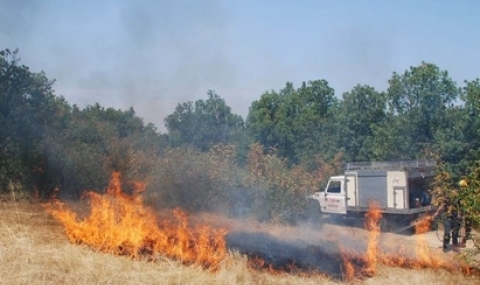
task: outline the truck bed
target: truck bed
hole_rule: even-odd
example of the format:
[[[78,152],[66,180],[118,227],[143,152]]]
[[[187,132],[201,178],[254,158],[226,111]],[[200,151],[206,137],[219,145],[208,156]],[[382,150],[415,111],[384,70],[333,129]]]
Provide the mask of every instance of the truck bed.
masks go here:
[[[420,207],[415,208],[405,209],[385,208],[381,208],[379,209],[381,213],[396,214],[404,214],[406,215],[415,214],[434,211],[434,209],[432,205]],[[351,212],[364,213],[368,212],[369,211],[369,207],[347,207],[347,211]]]

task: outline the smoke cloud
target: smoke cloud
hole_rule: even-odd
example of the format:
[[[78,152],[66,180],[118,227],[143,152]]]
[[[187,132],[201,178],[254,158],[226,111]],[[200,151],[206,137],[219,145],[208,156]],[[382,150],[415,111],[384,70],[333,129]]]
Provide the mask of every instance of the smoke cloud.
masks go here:
[[[252,1],[154,1],[150,0],[136,1],[72,1],[0,0],[0,48],[20,49],[21,62],[36,72],[44,70],[49,78],[58,80],[54,86],[57,95],[64,95],[68,102],[84,107],[99,102],[102,106],[126,109],[133,106],[139,116],[163,130],[164,118],[173,112],[178,103],[205,99],[208,89],[215,90],[237,114],[246,117],[250,104],[268,90],[283,88],[287,80],[297,87],[304,81],[326,79],[339,96],[359,84],[371,85],[381,91],[385,89],[392,72],[401,72],[424,61],[431,62],[448,71],[458,83],[479,77],[471,67],[478,65],[480,59],[476,56],[480,46],[480,40],[475,36],[478,3],[461,4],[441,3],[434,6],[416,2],[386,4],[382,1],[343,4],[332,2],[327,5],[319,0],[299,5],[287,2],[276,3]]]

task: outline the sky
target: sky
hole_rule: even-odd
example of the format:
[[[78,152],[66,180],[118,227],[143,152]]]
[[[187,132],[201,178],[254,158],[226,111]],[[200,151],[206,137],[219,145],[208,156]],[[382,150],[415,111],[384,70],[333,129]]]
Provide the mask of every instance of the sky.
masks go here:
[[[311,80],[326,79],[339,98],[358,84],[374,86],[378,91],[386,90],[393,72],[402,73],[411,67],[420,65],[423,61],[435,64],[442,70],[447,70],[452,78],[462,87],[464,80],[473,80],[480,77],[480,1],[426,0],[379,1],[367,0],[294,1],[272,0],[175,0],[168,1],[88,0],[0,0],[0,50],[18,48],[21,63],[29,67],[32,72],[44,71],[49,79],[55,79],[55,94],[82,108],[98,103],[102,106],[125,110],[132,107],[145,123],[154,123],[161,133],[165,132],[164,119],[174,112],[176,105],[189,101],[207,100],[207,90],[213,90],[226,101],[234,113],[246,118],[252,102],[259,99],[266,91],[282,89],[288,81],[296,87]]]

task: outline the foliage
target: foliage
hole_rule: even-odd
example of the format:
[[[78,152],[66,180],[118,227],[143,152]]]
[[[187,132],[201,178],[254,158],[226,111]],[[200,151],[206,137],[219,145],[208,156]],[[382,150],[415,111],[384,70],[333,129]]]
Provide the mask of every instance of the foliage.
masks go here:
[[[321,187],[328,176],[340,173],[343,162],[382,160],[405,158],[422,158],[432,151],[443,164],[437,183],[437,189],[451,190],[460,177],[465,176],[470,182],[463,207],[475,217],[478,212],[477,205],[480,195],[477,190],[480,132],[480,79],[466,81],[460,89],[446,71],[433,64],[424,62],[401,73],[393,72],[386,91],[377,91],[371,86],[359,84],[338,98],[325,79],[304,82],[296,89],[290,81],[277,91],[267,91],[251,104],[246,121],[234,113],[222,97],[209,90],[207,100],[179,103],[173,112],[165,118],[167,134],[160,134],[154,125],[144,123],[132,108],[119,110],[94,104],[82,109],[55,95],[53,83],[43,72],[35,73],[19,63],[18,50],[0,50],[0,188],[5,189],[10,185],[47,197],[55,191],[64,197],[78,198],[85,189],[100,191],[105,187],[111,171],[121,171],[125,180],[142,180],[146,182],[153,202],[163,205],[177,205],[196,211],[223,211],[233,215],[255,215],[264,219],[290,221],[302,209],[305,195]]]
[[[57,102],[54,97],[52,87],[53,81],[49,81],[43,73],[31,73],[27,66],[19,65],[18,50],[12,51],[7,49],[0,52],[0,161],[0,187],[4,188],[6,184],[13,180],[27,186],[34,184],[39,174],[44,171],[43,164],[44,159],[41,154],[41,142],[44,137],[45,130],[57,119],[49,115],[56,112]]]
[[[264,93],[259,100],[252,103],[247,119],[247,128],[255,141],[260,143],[267,149],[276,149],[279,156],[287,159],[290,163],[307,162],[318,152],[326,153],[331,156],[338,151],[335,142],[337,134],[335,126],[335,114],[338,107],[338,101],[334,95],[334,91],[328,84],[327,80],[317,80],[302,84],[300,88],[295,90],[292,83],[287,83],[285,87],[278,92],[273,91]]]
[[[326,162],[319,160],[319,168],[309,172],[305,167],[298,165],[290,166],[285,159],[279,157],[273,150],[265,155],[263,148],[260,144],[252,144],[248,153],[246,167],[239,166],[236,162],[236,147],[232,145],[219,145],[214,146],[208,153],[189,148],[175,148],[170,150],[159,159],[153,178],[148,185],[147,194],[147,201],[153,205],[160,208],[180,207],[190,212],[208,211],[222,213],[227,216],[244,218],[249,217],[257,219],[270,221],[275,220],[282,223],[295,223],[304,210],[307,202],[305,197],[317,190],[319,186],[332,172],[337,166],[329,166]]]
[[[275,220],[290,223],[295,222],[304,211],[307,205],[307,201],[306,196],[318,190],[325,178],[328,178],[328,167],[326,163],[321,164],[316,170],[308,171],[303,165],[295,165],[290,167],[287,161],[276,154],[275,149],[266,154],[264,152],[263,146],[259,144],[253,144],[248,155],[248,163],[247,167],[249,172],[248,179],[248,184],[254,186],[254,193],[255,199],[252,206],[257,217],[263,220]]]
[[[471,219],[473,227],[478,229],[480,225],[480,206],[479,202],[480,192],[480,162],[476,162],[468,171],[465,175],[460,176],[453,174],[448,170],[448,166],[442,163],[435,178],[434,185],[433,195],[435,198],[433,202],[436,207],[446,203],[458,213],[461,213],[462,223],[464,226],[465,220],[463,219]],[[480,250],[480,237],[475,235],[471,238],[475,239],[474,243],[478,250]]]
[[[386,98],[385,93],[378,92],[372,87],[364,85],[356,85],[351,92],[347,92],[343,94],[343,99],[340,104],[339,121],[339,128],[341,131],[339,142],[343,147],[345,154],[347,160],[352,162],[361,161],[368,161],[376,157],[382,157],[379,153],[379,149],[375,149],[371,147],[378,139],[375,133],[379,129],[380,125],[386,118]]]
[[[478,198],[480,197],[480,162],[476,162],[468,173],[462,178],[466,181],[466,186],[459,186],[460,190],[458,196],[460,203],[461,210],[469,217],[471,217],[477,226],[480,225],[480,206]]]
[[[209,90],[207,100],[198,100],[194,103],[190,101],[177,105],[174,113],[165,118],[165,124],[169,132],[169,136],[174,147],[186,145],[206,152],[212,146],[220,143],[227,144],[235,134],[243,128],[243,119],[239,116],[231,113],[231,108],[227,106],[225,100],[211,90]]]
[[[455,83],[449,76],[447,71],[442,71],[435,65],[423,62],[420,66],[412,67],[401,75],[395,72],[389,81],[389,87],[387,91],[387,100],[389,116],[386,122],[379,131],[392,138],[390,142],[391,146],[391,152],[384,158],[418,158],[424,149],[430,145],[436,143],[436,136],[440,130],[444,130],[447,124],[446,117],[447,109],[453,107],[453,103],[458,99],[459,91]]]
[[[124,111],[101,107],[98,103],[81,110],[76,106],[71,106],[61,97],[55,96],[52,86],[53,81],[48,80],[44,73],[31,73],[27,67],[19,65],[18,51],[7,50],[0,52],[0,184],[2,188],[13,180],[15,185],[19,182],[39,195],[47,197],[54,191],[66,197],[80,197],[81,192],[87,189],[102,191],[112,170],[122,171],[126,179],[133,177],[143,179],[150,170],[149,158],[159,155],[162,139],[152,125],[144,126],[142,119],[136,116],[133,108]]]
[[[249,199],[249,193],[243,184],[245,173],[236,163],[236,146],[219,144],[212,147],[209,152],[201,152],[195,149],[186,147],[170,149],[156,160],[154,169],[147,184],[147,201],[158,208],[169,208],[180,207],[190,212],[208,211],[213,212],[220,212],[228,216],[243,217],[250,214]]]

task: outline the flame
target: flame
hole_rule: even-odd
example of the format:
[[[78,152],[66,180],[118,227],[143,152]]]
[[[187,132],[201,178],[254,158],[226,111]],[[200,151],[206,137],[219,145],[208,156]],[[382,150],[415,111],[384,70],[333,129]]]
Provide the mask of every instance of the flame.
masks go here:
[[[109,185],[104,194],[86,191],[85,195],[90,205],[90,213],[81,218],[65,204],[57,200],[45,206],[46,210],[56,219],[61,222],[70,241],[74,243],[87,245],[112,254],[125,255],[135,258],[144,257],[155,260],[157,256],[165,256],[186,264],[196,264],[206,268],[216,269],[220,262],[227,259],[226,230],[202,225],[190,226],[188,214],[179,209],[173,210],[172,219],[159,221],[154,211],[144,205],[142,193],[146,190],[145,184],[138,182],[133,183],[134,191],[130,196],[122,191],[120,173],[114,171]],[[413,253],[402,247],[398,249],[379,247],[381,233],[379,223],[382,216],[378,203],[372,202],[365,217],[365,227],[368,231],[367,245],[364,251],[358,251],[338,245],[344,279],[351,282],[356,278],[372,277],[376,275],[378,264],[414,269],[437,268],[468,274],[479,273],[469,266],[448,258],[443,254],[437,254],[429,247],[424,234],[430,229],[432,218],[426,217],[417,221],[415,225],[417,235]],[[275,268],[258,257],[250,257],[249,268],[265,270],[273,274],[285,272],[303,272],[294,263],[286,265],[283,269]]]
[[[84,195],[89,198],[90,210],[89,215],[82,219],[78,218],[76,213],[71,210],[63,203],[57,200],[50,204],[46,205],[46,210],[56,219],[61,222],[70,241],[74,243],[83,244],[100,249],[102,251],[120,255],[128,255],[135,258],[146,255],[152,257],[156,255],[163,255],[180,261],[185,264],[198,264],[204,267],[214,268],[226,257],[227,253],[225,238],[226,230],[222,229],[213,229],[207,226],[188,227],[188,214],[178,209],[173,212],[173,221],[163,221],[159,223],[153,210],[145,206],[141,195],[145,190],[145,184],[138,182],[133,183],[134,189],[132,196],[126,194],[121,190],[120,173],[114,171],[109,185],[104,196],[94,192],[88,192]]]
[[[343,263],[343,276],[346,281],[352,281],[358,277],[372,277],[376,274],[378,261],[380,255],[378,245],[381,232],[379,222],[382,217],[380,209],[377,202],[371,202],[368,211],[365,215],[365,227],[368,231],[368,237],[367,246],[365,251],[363,254],[352,249],[347,249],[340,245],[339,248]]]
[[[347,250],[341,246],[339,248],[343,263],[343,271],[344,279],[347,281],[353,281],[355,277],[356,273],[356,267],[351,260],[352,254],[347,254]]]
[[[453,272],[460,272],[467,275],[478,274],[477,270],[457,259],[453,259],[448,255],[436,253],[429,245],[424,235],[430,230],[433,219],[431,216],[427,216],[415,222],[415,228],[416,238],[413,250],[413,254],[406,249],[403,245],[396,250],[389,248],[379,248],[379,240],[381,233],[379,222],[382,216],[377,203],[371,203],[368,212],[365,216],[365,227],[368,231],[368,237],[367,246],[364,253],[357,252],[351,249],[346,249],[339,245],[339,249],[343,260],[343,272],[344,278],[348,281],[352,281],[356,278],[372,277],[376,274],[377,268],[377,264],[381,263],[388,266],[415,269],[433,268],[434,269],[444,269]]]
[[[431,216],[427,216],[420,219],[415,222],[415,233],[416,237],[413,254],[407,253],[406,249],[402,247],[399,251],[392,253],[386,253],[384,252],[380,253],[379,258],[383,264],[399,267],[414,269],[432,268],[435,269],[444,269],[453,272],[461,272],[465,274],[472,274],[474,273],[471,267],[457,259],[453,260],[451,256],[437,253],[430,247],[426,239],[425,234],[430,230],[433,219]]]
[[[431,217],[427,217],[420,220],[415,223],[415,231],[417,236],[415,249],[417,258],[419,260],[431,267],[438,268],[441,264],[438,259],[434,257],[430,248],[429,247],[424,235],[431,227],[432,219]]]
[[[364,258],[366,264],[363,271],[366,276],[374,276],[376,272],[378,251],[378,241],[380,234],[380,229],[379,222],[382,217],[379,207],[378,202],[372,202],[369,206],[369,210],[364,217],[366,218],[365,225],[366,229],[369,231],[367,247],[366,252]]]

